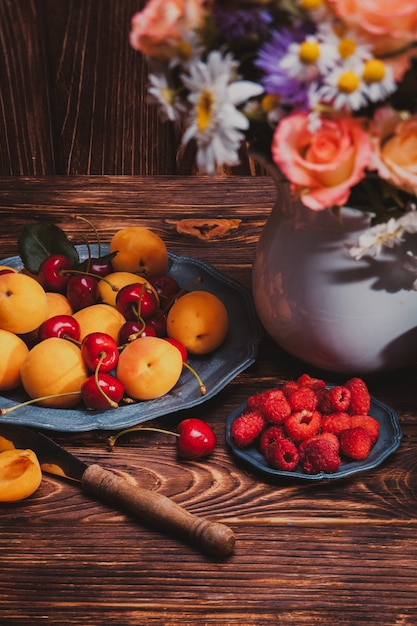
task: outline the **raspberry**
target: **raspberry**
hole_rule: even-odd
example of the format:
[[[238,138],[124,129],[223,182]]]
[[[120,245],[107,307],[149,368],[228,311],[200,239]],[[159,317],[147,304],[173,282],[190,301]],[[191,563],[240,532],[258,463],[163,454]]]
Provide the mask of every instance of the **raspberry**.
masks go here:
[[[363,427],[367,431],[371,438],[373,445],[378,438],[380,425],[377,419],[371,416],[367,415],[351,415],[351,427],[353,428],[359,426]]]
[[[316,411],[302,410],[293,413],[284,423],[285,429],[291,439],[296,443],[313,436],[318,433],[321,425],[321,414]]]
[[[308,374],[304,372],[297,380],[297,384],[300,386],[306,386],[316,391],[320,390],[325,389],[325,384],[326,384],[324,380],[312,377]]]
[[[346,412],[341,411],[337,411],[323,416],[322,421],[321,427],[323,432],[327,432],[335,434],[336,436],[340,436],[344,431],[348,430],[351,426],[351,419],[350,415]]]
[[[246,447],[251,445],[258,438],[265,426],[265,419],[261,413],[256,411],[248,411],[236,418],[231,425],[231,435],[236,445],[240,447]]]
[[[284,438],[278,438],[273,444],[268,447],[266,457],[270,465],[275,469],[287,471],[294,471],[298,464],[299,458],[299,454],[296,445],[288,439]]]
[[[248,399],[247,405],[250,410],[256,410],[262,413],[269,423],[280,424],[284,422],[287,417],[291,414],[291,408],[284,395],[280,389],[272,389],[256,394]]]
[[[359,460],[365,459],[368,455],[372,446],[372,441],[370,436],[366,430],[360,426],[357,426],[346,431],[341,435],[340,444],[340,449],[342,453],[350,459]]]
[[[323,438],[316,438],[306,446],[304,451],[303,468],[304,471],[309,474],[316,474],[321,472],[332,473],[340,467],[341,460],[337,451],[334,446]]]
[[[267,450],[269,446],[275,443],[278,438],[285,438],[285,433],[283,427],[278,425],[271,425],[263,430],[260,436],[259,443],[259,449],[266,457]]]
[[[351,400],[349,408],[350,415],[357,414],[368,415],[370,408],[370,395],[367,387],[365,383],[362,379],[356,377],[346,381],[345,386],[351,391]]]
[[[340,443],[338,438],[335,434],[328,432],[323,432],[301,442],[298,446],[298,450],[300,455],[300,459],[304,459],[304,452],[307,445],[311,442],[317,440],[324,440],[331,444],[335,449],[338,453],[340,447]]]
[[[327,394],[328,399],[334,411],[346,411],[349,407],[351,398],[351,394],[349,389],[344,386],[340,385],[328,389]]]
[[[288,398],[290,394],[299,389],[299,386],[297,382],[293,381],[288,381],[284,383],[283,382],[281,389],[285,396]]]
[[[318,403],[318,399],[316,394],[313,390],[305,386],[299,388],[291,393],[287,398],[292,411],[298,411],[303,410],[314,411],[317,407]]]

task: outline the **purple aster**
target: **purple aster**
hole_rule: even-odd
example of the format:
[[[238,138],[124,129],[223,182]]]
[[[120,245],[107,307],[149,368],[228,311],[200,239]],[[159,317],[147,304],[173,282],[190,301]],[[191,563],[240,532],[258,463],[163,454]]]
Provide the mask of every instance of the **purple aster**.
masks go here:
[[[304,109],[308,109],[308,99],[307,92],[309,85],[287,75],[286,71],[280,67],[280,61],[286,54],[290,44],[296,42],[301,43],[309,33],[311,29],[304,26],[292,29],[285,28],[281,31],[273,31],[271,40],[264,45],[259,51],[255,66],[261,70],[264,74],[261,79],[261,83],[267,93],[278,95],[282,104]]]
[[[264,37],[268,31],[268,26],[272,20],[271,16],[267,11],[259,9],[250,10],[226,11],[216,7],[213,14],[216,27],[222,37],[227,42],[231,43],[237,40],[255,36]]]

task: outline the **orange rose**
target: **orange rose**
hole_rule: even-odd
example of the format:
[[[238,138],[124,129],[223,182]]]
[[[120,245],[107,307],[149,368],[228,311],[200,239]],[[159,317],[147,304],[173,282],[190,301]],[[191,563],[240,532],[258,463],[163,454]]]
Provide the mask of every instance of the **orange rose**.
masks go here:
[[[380,177],[413,194],[417,194],[417,164],[416,160],[417,148],[417,114],[403,121],[395,111],[387,107],[378,111],[375,116],[375,126],[374,153],[372,159],[372,165],[377,170]]]
[[[375,54],[383,54],[391,51],[400,50],[413,42],[417,35],[417,0],[380,0],[376,2],[372,0],[328,0],[335,13],[350,27],[365,31],[373,44]]]
[[[292,192],[298,194],[305,205],[315,211],[346,203],[349,197],[351,188],[363,178],[371,156],[371,146],[368,136],[358,121],[351,118],[322,118],[320,127],[312,133],[309,127],[309,118],[307,113],[294,113],[280,121],[275,131],[271,147],[273,160],[291,184]]]
[[[205,0],[150,0],[143,10],[134,15],[131,22],[130,43],[133,48],[151,57],[161,60],[169,60],[173,55],[177,43],[186,32],[200,25],[204,12],[203,5]]]

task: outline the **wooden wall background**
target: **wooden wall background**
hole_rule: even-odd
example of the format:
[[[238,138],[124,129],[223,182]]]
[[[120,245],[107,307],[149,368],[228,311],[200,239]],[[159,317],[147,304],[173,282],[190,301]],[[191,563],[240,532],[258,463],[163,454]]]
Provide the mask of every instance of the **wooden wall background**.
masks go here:
[[[130,48],[128,38],[131,16],[143,7],[146,0],[0,0],[0,176],[87,175],[181,175],[194,173],[192,149],[177,157],[180,135],[172,125],[160,121],[156,107],[148,102],[146,61],[141,54]],[[226,173],[246,175],[253,173],[253,164],[244,156],[242,165]]]

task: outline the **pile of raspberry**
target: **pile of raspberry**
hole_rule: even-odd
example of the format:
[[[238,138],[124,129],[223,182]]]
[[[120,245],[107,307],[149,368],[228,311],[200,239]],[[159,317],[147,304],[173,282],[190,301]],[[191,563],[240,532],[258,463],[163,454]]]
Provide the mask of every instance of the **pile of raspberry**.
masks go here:
[[[330,473],[337,471],[343,460],[365,460],[378,438],[379,430],[379,422],[369,414],[371,399],[367,386],[361,378],[355,377],[348,380],[342,385],[326,388],[325,381],[303,373],[298,380],[285,382],[280,388],[266,390],[249,397],[244,412],[231,423],[231,436],[235,445],[240,448],[256,446],[264,456],[269,466],[275,469],[292,472],[296,470],[309,474]]]

